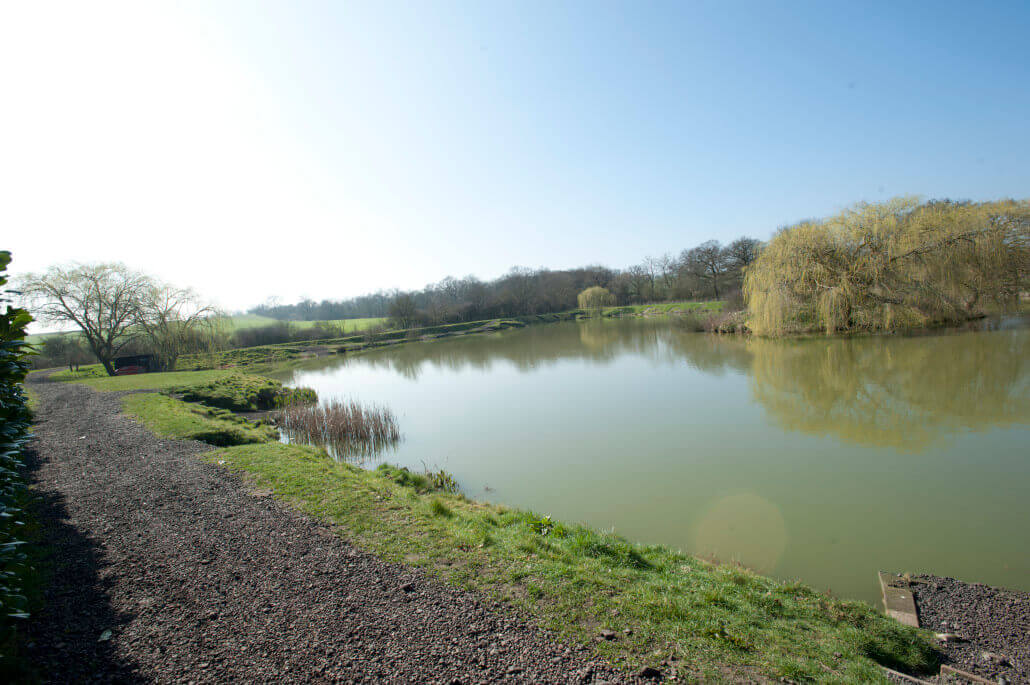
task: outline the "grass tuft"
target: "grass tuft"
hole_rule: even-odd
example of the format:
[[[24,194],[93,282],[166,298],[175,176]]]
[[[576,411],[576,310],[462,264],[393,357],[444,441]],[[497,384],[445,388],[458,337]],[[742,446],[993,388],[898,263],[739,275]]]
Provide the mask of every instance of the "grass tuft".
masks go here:
[[[433,498],[429,504],[429,509],[433,515],[447,517],[451,517],[455,514],[448,506],[438,499]]]

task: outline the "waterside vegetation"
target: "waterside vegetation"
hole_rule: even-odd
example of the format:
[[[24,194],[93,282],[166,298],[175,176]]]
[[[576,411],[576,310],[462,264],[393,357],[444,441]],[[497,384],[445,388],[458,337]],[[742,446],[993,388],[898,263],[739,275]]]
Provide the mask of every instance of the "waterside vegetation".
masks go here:
[[[294,442],[315,445],[324,449],[335,459],[375,457],[400,440],[401,435],[395,415],[388,408],[374,405],[366,406],[354,400],[340,400],[335,398],[318,404],[291,403],[275,415],[276,425]]]
[[[833,333],[893,331],[959,323],[983,316],[991,309],[1016,308],[1021,295],[1025,293],[1030,273],[1030,203],[1010,201],[974,203],[936,202],[920,203],[914,199],[900,199],[880,204],[859,205],[822,221],[807,221],[781,230],[762,248],[756,261],[745,271],[744,292],[748,310],[747,325],[756,335],[780,335],[818,330]]]

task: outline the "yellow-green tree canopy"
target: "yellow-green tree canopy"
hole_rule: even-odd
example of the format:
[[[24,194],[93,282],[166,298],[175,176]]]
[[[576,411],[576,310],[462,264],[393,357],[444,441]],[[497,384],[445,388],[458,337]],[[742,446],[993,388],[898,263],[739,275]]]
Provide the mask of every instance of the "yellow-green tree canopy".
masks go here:
[[[598,286],[594,286],[581,291],[578,296],[578,304],[581,309],[599,309],[605,306],[610,306],[615,304],[615,297],[605,288]]]
[[[749,312],[748,325],[756,335],[777,335],[820,328],[829,333],[855,330],[878,331],[959,322],[982,315],[987,304],[1013,304],[1027,285],[1030,256],[1030,203],[1024,201],[920,203],[913,199],[897,199],[881,204],[862,204],[823,221],[806,221],[779,231],[745,272],[744,293]]]

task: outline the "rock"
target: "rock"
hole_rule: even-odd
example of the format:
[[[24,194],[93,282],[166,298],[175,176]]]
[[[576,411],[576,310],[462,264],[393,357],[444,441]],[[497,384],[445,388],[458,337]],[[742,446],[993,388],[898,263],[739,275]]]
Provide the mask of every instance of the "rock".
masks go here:
[[[656,668],[648,666],[643,668],[636,674],[639,679],[660,681],[662,678],[662,673]]]
[[[405,583],[400,586],[400,588],[403,592],[408,593],[413,592],[415,588],[413,583]]]
[[[605,640],[609,641],[613,641],[617,639],[617,635],[614,631],[608,630],[601,630],[598,635]]]
[[[965,639],[953,633],[936,633],[935,638],[939,641],[945,643],[950,643],[965,642]]]

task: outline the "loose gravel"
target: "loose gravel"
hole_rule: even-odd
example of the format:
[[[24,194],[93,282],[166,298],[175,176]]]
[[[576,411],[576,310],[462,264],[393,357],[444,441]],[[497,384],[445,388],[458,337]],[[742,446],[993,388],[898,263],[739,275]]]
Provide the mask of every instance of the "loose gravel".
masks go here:
[[[639,679],[595,661],[587,647],[565,644],[505,608],[432,579],[418,570],[386,562],[347,543],[326,527],[271,499],[251,493],[238,478],[195,457],[211,447],[199,442],[160,439],[119,412],[121,393],[99,393],[80,385],[48,382],[34,373],[30,381],[40,400],[31,474],[40,495],[43,543],[50,548],[45,606],[29,620],[29,655],[46,682],[414,682],[437,683],[510,682],[632,682]]]
[[[944,663],[994,682],[1030,683],[1030,593],[999,589],[977,583],[966,583],[955,579],[928,575],[912,575],[912,585],[920,626],[940,633],[956,635],[957,639],[949,640],[941,645],[945,655]]]

